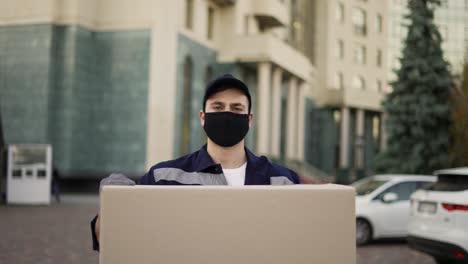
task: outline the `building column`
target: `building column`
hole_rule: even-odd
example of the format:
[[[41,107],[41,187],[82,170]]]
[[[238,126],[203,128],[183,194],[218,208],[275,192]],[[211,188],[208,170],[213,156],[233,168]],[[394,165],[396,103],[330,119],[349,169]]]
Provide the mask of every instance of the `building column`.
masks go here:
[[[308,84],[306,82],[302,82],[298,88],[298,99],[297,106],[298,104],[297,133],[297,142],[296,144],[297,148],[297,152],[296,156],[297,160],[302,161],[304,161],[305,139],[305,102],[306,96],[305,96],[308,88]]]
[[[286,159],[290,160],[294,160],[296,157],[296,153],[297,133],[296,135],[297,128],[296,124],[297,124],[296,120],[297,114],[297,80],[295,77],[291,77],[288,85],[287,120],[286,146]]]
[[[267,62],[258,63],[258,94],[257,96],[258,100],[257,126],[257,153],[260,155],[265,155],[269,154],[270,136],[269,138],[270,132],[270,91],[271,69],[271,64]]]
[[[282,84],[282,68],[276,67],[273,72],[272,85],[272,119],[271,142],[271,153],[273,157],[278,158],[280,157],[280,151],[281,129],[281,119],[282,111],[281,106]]]
[[[380,151],[384,151],[386,149],[387,145],[387,140],[386,127],[387,115],[384,111],[380,116],[380,141],[380,145],[379,147]]]
[[[178,18],[173,15],[178,13],[178,5],[164,5],[168,7],[163,8],[164,3],[159,4],[154,4],[157,6],[155,16],[160,18],[161,23],[155,23],[152,25],[151,34],[149,76],[147,118],[146,153],[146,167],[148,169],[156,163],[164,160],[168,160],[174,158],[175,149],[174,151],[175,119],[176,107],[175,100],[176,96],[177,56],[177,40]]]
[[[340,169],[347,169],[349,166],[349,124],[350,112],[348,107],[342,107],[341,114],[340,136],[340,156],[339,154],[340,160]]]
[[[357,176],[359,179],[365,176],[364,173],[364,153],[365,149],[364,128],[365,113],[363,109],[357,109],[356,118],[356,129],[355,150],[355,161],[357,172]]]

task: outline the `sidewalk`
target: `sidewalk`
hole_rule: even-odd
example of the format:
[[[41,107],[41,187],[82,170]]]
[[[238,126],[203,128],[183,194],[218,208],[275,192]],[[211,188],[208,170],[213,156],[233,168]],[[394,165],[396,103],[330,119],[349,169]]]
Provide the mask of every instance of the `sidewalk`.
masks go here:
[[[53,203],[49,206],[0,206],[0,232],[1,236],[0,243],[0,262],[7,264],[65,263],[70,264],[98,264],[98,253],[91,250],[90,229],[89,222],[98,210],[98,197],[83,195],[64,195],[60,204]]]
[[[0,264],[45,264],[50,263],[65,264],[98,264],[98,253],[91,250],[90,221],[98,210],[98,195],[62,195],[60,204],[54,203],[49,206],[10,206],[0,205]],[[396,263],[421,264],[433,264],[434,262],[431,257],[416,251],[410,250],[404,242],[379,242],[357,249],[357,264],[392,264]]]

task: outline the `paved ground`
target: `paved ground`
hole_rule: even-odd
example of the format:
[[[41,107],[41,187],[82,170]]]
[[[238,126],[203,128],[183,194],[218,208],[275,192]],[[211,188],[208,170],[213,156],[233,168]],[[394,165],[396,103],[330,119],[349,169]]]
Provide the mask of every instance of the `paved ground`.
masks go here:
[[[427,255],[411,249],[407,247],[406,241],[394,241],[380,241],[358,248],[357,253],[357,263],[360,264],[401,264],[435,264],[433,258]]]
[[[50,206],[33,207],[29,206],[0,206],[0,264],[32,264],[41,263],[94,264],[98,264],[98,254],[91,250],[89,221],[97,211],[97,197],[65,196],[62,204],[54,204]],[[358,249],[358,264],[391,264],[395,263],[418,264],[434,264],[433,260],[428,256],[409,249],[404,241],[378,242]]]

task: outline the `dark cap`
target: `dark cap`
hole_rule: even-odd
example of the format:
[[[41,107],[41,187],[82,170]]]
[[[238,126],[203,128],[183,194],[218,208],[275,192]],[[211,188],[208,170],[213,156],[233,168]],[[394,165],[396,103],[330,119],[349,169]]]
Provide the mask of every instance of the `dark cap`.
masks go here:
[[[246,84],[232,75],[230,74],[223,74],[208,83],[206,89],[205,94],[203,100],[203,111],[205,111],[206,103],[207,99],[214,94],[223,89],[228,88],[235,88],[243,92],[247,96],[249,104],[248,109],[250,114],[251,108],[251,96],[248,88]]]

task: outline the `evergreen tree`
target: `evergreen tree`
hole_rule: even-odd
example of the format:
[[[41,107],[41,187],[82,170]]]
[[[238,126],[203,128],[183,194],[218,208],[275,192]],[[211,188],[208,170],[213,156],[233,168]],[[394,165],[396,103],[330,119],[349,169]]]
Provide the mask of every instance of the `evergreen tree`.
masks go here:
[[[450,151],[451,165],[453,167],[468,166],[468,61],[466,61],[464,67],[462,77],[463,78],[461,84],[453,90],[452,97],[452,101],[453,109],[451,115],[452,120],[451,133],[452,139]]]
[[[396,71],[397,79],[391,83],[393,90],[388,94],[383,103],[383,109],[386,114],[385,127],[387,135],[387,148],[375,159],[375,168],[377,172],[396,173],[431,174],[434,170],[447,167],[449,159],[450,91],[452,86],[452,81],[447,62],[443,59],[443,52],[441,48],[441,36],[433,21],[434,8],[440,4],[438,0],[410,0],[408,4],[410,12],[406,17],[410,22],[401,61],[401,68]]]

